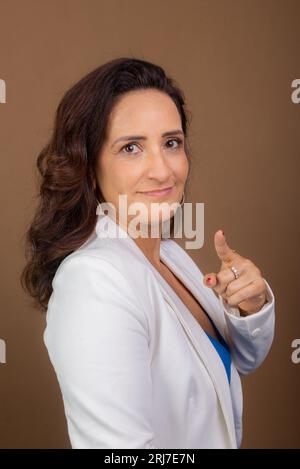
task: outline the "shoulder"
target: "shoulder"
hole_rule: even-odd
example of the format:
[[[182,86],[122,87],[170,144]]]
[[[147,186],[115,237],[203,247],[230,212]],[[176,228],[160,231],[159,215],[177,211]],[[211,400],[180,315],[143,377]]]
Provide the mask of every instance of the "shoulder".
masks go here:
[[[142,269],[143,265],[130,250],[126,242],[115,240],[108,240],[95,238],[89,243],[84,245],[64,258],[56,272],[53,281],[53,288],[58,284],[61,278],[65,280],[73,276],[86,277],[91,277],[95,276],[98,278],[117,280],[125,280],[130,278],[130,272],[134,272],[137,268]]]
[[[96,252],[92,253],[83,251],[78,251],[71,254],[64,259],[57,270],[52,283],[53,291],[52,295],[57,303],[64,304],[74,303],[76,298],[78,302],[96,303],[105,302],[105,303],[117,301],[130,303],[136,307],[139,306],[139,296],[133,287],[133,282],[131,282],[126,273],[114,259]]]
[[[95,239],[94,241],[75,251],[63,259],[56,272],[52,282],[52,292],[48,305],[48,317],[53,316],[58,312],[65,317],[72,317],[72,322],[76,314],[79,318],[91,316],[93,310],[98,318],[99,309],[108,311],[117,313],[127,311],[131,316],[135,316],[139,321],[148,322],[149,296],[147,282],[148,278],[145,274],[146,268],[141,261],[136,259],[134,255],[127,249],[126,243],[121,243]]]

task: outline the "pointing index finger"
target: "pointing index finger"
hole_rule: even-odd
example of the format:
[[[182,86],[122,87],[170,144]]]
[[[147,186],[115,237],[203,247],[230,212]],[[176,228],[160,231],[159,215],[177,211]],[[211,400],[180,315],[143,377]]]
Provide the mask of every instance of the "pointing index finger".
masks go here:
[[[235,254],[235,250],[231,249],[228,245],[222,230],[218,230],[215,234],[214,241],[217,254],[220,260],[226,263],[230,263],[234,260]]]

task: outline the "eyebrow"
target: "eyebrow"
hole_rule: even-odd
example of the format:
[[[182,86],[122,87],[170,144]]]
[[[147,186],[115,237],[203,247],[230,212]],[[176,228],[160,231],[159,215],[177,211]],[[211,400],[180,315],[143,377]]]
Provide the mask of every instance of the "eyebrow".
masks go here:
[[[112,145],[113,146],[120,141],[135,140],[147,140],[147,137],[143,136],[136,135],[132,135],[130,136],[123,136],[117,139]],[[163,137],[176,135],[180,134],[184,135],[183,131],[180,129],[177,129],[169,131],[163,133],[161,136]]]

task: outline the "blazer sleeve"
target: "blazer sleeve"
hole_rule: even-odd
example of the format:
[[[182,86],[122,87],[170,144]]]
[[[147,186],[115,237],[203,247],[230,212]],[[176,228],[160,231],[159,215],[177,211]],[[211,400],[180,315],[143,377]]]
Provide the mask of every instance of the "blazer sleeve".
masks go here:
[[[72,448],[155,448],[153,441],[154,436],[151,421],[151,399],[152,387],[149,358],[149,335],[147,318],[138,301],[131,286],[123,275],[107,260],[90,256],[82,255],[63,261],[53,281],[53,291],[47,311],[47,324],[44,334],[44,341],[57,376],[62,395]]]
[[[231,351],[232,359],[238,371],[242,374],[248,374],[259,367],[266,357],[271,347],[273,341],[275,329],[275,297],[269,284],[265,279],[267,290],[267,303],[257,312],[244,317],[240,315],[239,309],[226,304],[221,296],[218,297],[223,309],[228,330],[228,339]]]

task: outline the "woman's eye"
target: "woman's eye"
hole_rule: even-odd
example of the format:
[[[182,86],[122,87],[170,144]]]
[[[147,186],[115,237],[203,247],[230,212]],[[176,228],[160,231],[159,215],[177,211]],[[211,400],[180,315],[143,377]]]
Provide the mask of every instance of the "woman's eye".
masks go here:
[[[175,139],[171,139],[167,141],[167,143],[172,142],[176,142],[177,144],[177,146],[174,146],[174,145],[169,148],[177,148],[181,146],[183,142],[182,141],[181,139],[173,138]]]
[[[134,143],[130,143],[125,145],[124,145],[121,150],[122,152],[132,154],[130,153],[134,153],[132,151],[126,152],[128,151],[123,151],[127,148],[136,146],[136,144]]]

